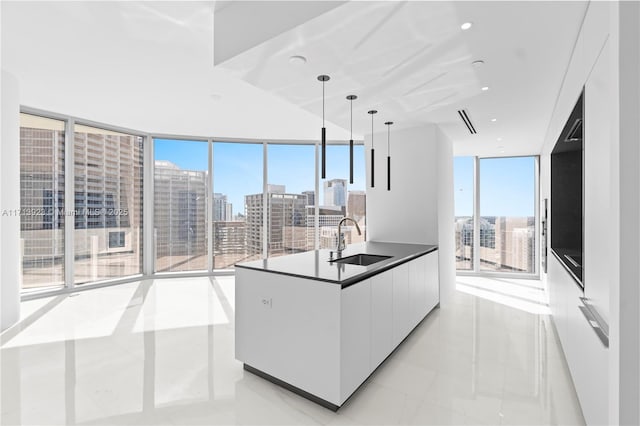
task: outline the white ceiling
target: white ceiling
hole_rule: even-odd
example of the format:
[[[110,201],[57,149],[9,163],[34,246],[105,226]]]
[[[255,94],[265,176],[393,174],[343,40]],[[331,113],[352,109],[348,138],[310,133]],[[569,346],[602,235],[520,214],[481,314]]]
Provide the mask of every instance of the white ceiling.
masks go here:
[[[312,112],[321,112],[321,84],[316,79],[317,74],[329,74],[331,79],[326,85],[326,117],[337,125],[349,127],[348,94],[356,94],[360,98],[354,102],[354,126],[357,133],[366,133],[370,128],[369,109],[378,109],[377,129],[382,129],[385,121],[395,121],[395,127],[410,127],[426,123],[436,123],[455,141],[455,154],[504,155],[532,154],[540,151],[556,97],[586,10],[586,2],[486,2],[381,1],[377,2],[348,2],[275,37],[224,62],[221,66],[246,81]],[[467,110],[479,134],[471,135],[458,117],[457,110],[462,108]],[[309,60],[305,66],[292,66],[287,59],[292,55],[303,55]],[[472,29],[462,32],[460,25],[469,21],[473,23]],[[478,68],[470,64],[483,59],[484,65]],[[481,89],[484,85],[490,88],[485,93]]]
[[[271,8],[237,0],[214,6],[213,2],[2,2],[2,66],[20,79],[22,104],[141,130],[167,133],[262,139],[317,139],[321,112],[321,83],[316,80],[318,73],[332,76],[326,87],[326,112],[329,139],[348,138],[349,112],[346,95],[354,93],[360,97],[354,103],[354,135],[361,136],[371,130],[367,109],[378,108],[377,128],[390,119],[400,128],[436,122],[453,139],[456,155],[519,155],[539,152],[565,70],[587,6],[585,2],[485,2],[370,1],[332,2],[274,2]],[[479,134],[470,135],[456,114],[457,109],[466,108]],[[303,66],[289,64],[290,55],[304,55],[309,61]],[[214,7],[216,11],[216,64],[214,68]],[[459,24],[470,20],[474,25],[469,31],[462,31]],[[486,65],[475,69],[470,62],[482,59]]]
[[[213,66],[213,2],[161,1],[138,2],[82,1],[61,2],[1,1],[0,5],[2,13],[2,68],[17,76],[20,83],[20,98],[23,105],[142,131],[167,134],[227,138],[245,138],[261,140],[311,140],[319,137],[321,121],[316,114],[308,112],[273,94],[269,93],[233,76],[226,70]],[[329,138],[348,139],[348,133],[339,127],[328,125]]]

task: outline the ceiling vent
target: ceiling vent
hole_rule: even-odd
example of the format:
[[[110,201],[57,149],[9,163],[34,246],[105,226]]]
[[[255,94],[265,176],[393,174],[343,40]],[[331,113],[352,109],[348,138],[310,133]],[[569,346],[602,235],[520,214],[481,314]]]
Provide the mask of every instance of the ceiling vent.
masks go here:
[[[460,117],[471,134],[477,134],[477,132],[470,119],[466,110],[462,109],[457,111]]]

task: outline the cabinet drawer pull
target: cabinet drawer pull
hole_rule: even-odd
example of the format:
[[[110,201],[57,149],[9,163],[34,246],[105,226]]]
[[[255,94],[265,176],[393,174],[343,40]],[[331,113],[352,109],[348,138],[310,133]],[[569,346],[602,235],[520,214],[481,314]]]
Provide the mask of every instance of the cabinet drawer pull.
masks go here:
[[[580,297],[580,299],[584,306],[578,306],[578,307],[585,317],[590,326],[594,331],[604,346],[607,348],[609,347],[608,326],[597,313],[593,307],[589,304],[588,299]]]

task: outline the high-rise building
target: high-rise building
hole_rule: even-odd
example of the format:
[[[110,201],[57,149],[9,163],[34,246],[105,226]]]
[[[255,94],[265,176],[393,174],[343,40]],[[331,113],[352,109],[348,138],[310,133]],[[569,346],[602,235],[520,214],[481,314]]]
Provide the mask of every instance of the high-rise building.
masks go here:
[[[213,221],[233,221],[233,214],[232,203],[229,203],[227,195],[219,193],[213,193]]]
[[[344,216],[342,207],[336,206],[320,206],[318,218],[320,241],[320,248],[335,248],[337,237],[337,225]],[[315,206],[308,206],[306,218],[307,216],[308,239],[307,243],[311,250],[315,245],[315,235],[314,231],[315,223]]]
[[[307,190],[309,191],[303,191],[302,194],[307,196],[307,204],[308,206],[312,206],[315,205],[315,191],[311,190]]]
[[[346,207],[347,195],[347,179],[332,179],[324,182],[324,205],[331,206],[341,206]]]
[[[155,203],[164,207],[160,209],[155,209],[154,224],[156,235],[156,255],[158,259],[164,256],[173,257],[206,255],[206,238],[207,234],[206,225],[206,202],[207,172],[201,171],[184,170],[169,161],[163,161],[155,160],[154,192]],[[158,261],[157,269],[162,270],[162,262]]]
[[[40,118],[21,113],[20,144],[20,206],[25,213],[20,215],[20,225],[23,256],[23,287],[31,287],[45,282],[49,285],[55,285],[64,282],[63,262],[64,250],[64,189],[65,185],[64,174],[65,144],[64,123],[43,119],[44,123],[34,122]],[[43,214],[27,214],[35,211]]]
[[[268,184],[267,187],[267,192],[270,193],[279,193],[281,194],[286,192],[286,187],[285,185],[273,184]]]
[[[307,250],[306,227],[306,218],[305,209],[307,197],[301,194],[271,193],[268,196],[268,207],[267,212],[268,224],[268,252],[270,256]]]
[[[535,226],[533,217],[520,217],[486,216],[479,219],[479,256],[482,270],[495,270],[531,273],[535,271],[535,239],[534,234]],[[457,269],[473,269],[474,241],[473,217],[456,217],[455,233]]]
[[[348,216],[359,222],[365,217],[366,213],[366,195],[365,191],[358,191],[354,190],[352,191],[348,191],[347,200],[347,216]]]
[[[268,227],[267,232],[268,250],[269,256],[307,250],[307,244],[306,215],[305,208],[307,201],[307,196],[302,194],[287,194],[284,185],[268,185],[269,191],[267,195],[267,219]],[[249,255],[262,252],[262,226],[264,199],[263,194],[253,194],[245,196],[247,240],[247,249]]]
[[[213,246],[214,252],[214,264],[216,269],[230,268],[236,263],[247,259],[246,252],[246,239],[247,235],[246,230],[246,223],[243,221],[218,221],[213,223],[214,235],[214,242]]]
[[[44,279],[53,285],[63,280],[64,230],[65,215],[73,216],[73,239],[65,242],[74,246],[76,283],[126,274],[139,274],[142,258],[142,209],[143,141],[141,137],[79,125],[75,125],[74,156],[74,210],[65,212],[64,188],[65,184],[65,142],[64,124],[56,120],[21,113],[20,146],[20,173],[21,225],[23,268],[23,287],[42,285]],[[100,258],[100,272],[96,262]]]

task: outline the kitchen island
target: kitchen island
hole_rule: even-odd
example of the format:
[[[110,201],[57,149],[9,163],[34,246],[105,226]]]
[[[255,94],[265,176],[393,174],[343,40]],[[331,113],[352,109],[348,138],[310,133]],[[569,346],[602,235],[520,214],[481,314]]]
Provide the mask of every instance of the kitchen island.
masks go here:
[[[350,245],[338,259],[326,249],[236,264],[236,358],[243,363],[245,369],[335,411],[341,406],[427,315],[439,303],[438,254],[436,245],[367,242]],[[340,259],[360,254],[379,256],[352,259],[365,263],[378,260],[368,265],[341,263]]]

